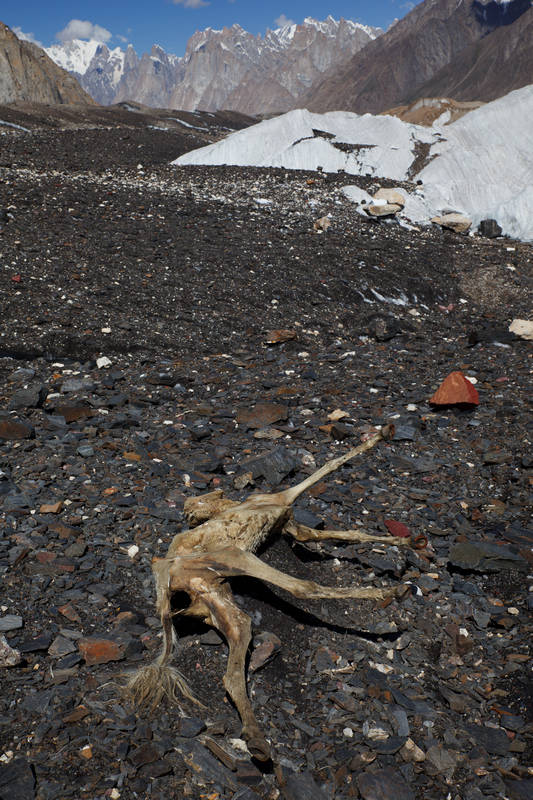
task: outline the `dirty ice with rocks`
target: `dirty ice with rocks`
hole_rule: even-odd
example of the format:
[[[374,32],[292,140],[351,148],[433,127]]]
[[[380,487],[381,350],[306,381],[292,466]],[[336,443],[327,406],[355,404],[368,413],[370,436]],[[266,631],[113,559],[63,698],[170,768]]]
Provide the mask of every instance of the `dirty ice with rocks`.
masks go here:
[[[234,165],[309,170],[320,168],[327,172],[343,171],[350,174],[403,181],[416,181],[420,186],[412,193],[404,193],[405,203],[401,216],[414,223],[429,223],[432,218],[452,212],[463,214],[476,226],[482,219],[496,219],[505,235],[527,241],[533,240],[533,152],[530,145],[530,133],[533,127],[533,86],[527,86],[479,108],[449,125],[446,111],[429,128],[404,122],[394,116],[333,112],[318,114],[299,109],[231,134],[221,141],[182,155],[174,163],[178,165]],[[346,187],[346,195],[361,207],[373,201],[369,194],[356,187]]]

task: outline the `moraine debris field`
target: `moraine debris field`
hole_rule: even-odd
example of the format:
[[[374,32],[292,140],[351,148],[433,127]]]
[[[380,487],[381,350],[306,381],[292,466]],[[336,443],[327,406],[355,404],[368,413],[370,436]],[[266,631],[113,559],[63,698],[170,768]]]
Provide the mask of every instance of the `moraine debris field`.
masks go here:
[[[172,159],[253,122],[239,114],[158,112],[123,106],[111,110],[0,107],[0,797],[15,800],[107,799],[280,800],[483,800],[488,797],[524,800],[533,796],[533,682],[530,657],[533,599],[531,342],[508,331],[511,321],[532,314],[532,244],[363,218],[342,190],[353,183],[370,192],[394,185],[386,180],[281,169],[170,166]],[[386,424],[395,425],[395,437],[347,463],[296,500],[295,522],[314,528],[412,536],[413,547],[390,543],[299,542],[273,535],[258,554],[262,561],[288,574],[333,586],[387,587],[405,583],[404,597],[390,600],[306,600],[246,577],[230,580],[236,603],[253,620],[247,686],[258,724],[271,745],[272,762],[259,763],[247,752],[237,711],[223,690],[228,648],[216,631],[177,616],[174,662],[201,703],[136,707],[122,691],[126,675],[156,658],[162,644],[151,566],[185,524],[184,501],[220,488],[232,501],[294,485]],[[480,403],[433,405],[429,400],[451,371],[472,379]],[[313,223],[330,214],[326,231]]]

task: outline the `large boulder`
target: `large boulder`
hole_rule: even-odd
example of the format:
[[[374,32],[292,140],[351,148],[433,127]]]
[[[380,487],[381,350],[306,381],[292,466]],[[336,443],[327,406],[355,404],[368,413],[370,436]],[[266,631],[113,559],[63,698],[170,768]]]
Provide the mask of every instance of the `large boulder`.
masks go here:
[[[472,222],[469,218],[462,214],[454,212],[432,218],[431,222],[445,228],[450,229],[457,233],[466,233],[471,229]]]
[[[368,215],[376,218],[393,216],[401,210],[402,206],[398,204],[385,202],[378,200],[377,202],[364,206],[365,211]]]
[[[393,205],[399,205],[402,209],[405,205],[405,196],[396,189],[388,188],[380,188],[373,196],[374,200],[378,200],[385,201],[385,203]]]
[[[480,222],[478,229],[479,235],[489,238],[496,238],[502,235],[502,229],[495,219],[485,219]]]

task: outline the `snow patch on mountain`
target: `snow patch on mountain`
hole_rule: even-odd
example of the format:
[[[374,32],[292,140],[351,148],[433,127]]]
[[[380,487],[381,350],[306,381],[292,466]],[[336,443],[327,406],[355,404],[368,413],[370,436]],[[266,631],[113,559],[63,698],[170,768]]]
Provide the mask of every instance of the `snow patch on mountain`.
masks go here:
[[[496,218],[506,235],[529,241],[533,240],[533,152],[530,146],[530,133],[533,128],[533,86],[527,86],[469,113],[450,125],[428,128],[407,123],[390,116],[359,115],[348,112],[313,113],[300,109],[232,134],[221,141],[183,155],[173,163],[180,166],[193,164],[279,167],[312,171],[320,167],[327,172],[342,170],[349,174],[381,177],[401,181],[419,179],[423,183],[407,199],[404,216],[418,223],[428,223],[432,217],[452,209],[470,216],[475,227],[483,218]],[[361,189],[347,189],[350,198],[359,204],[362,200]],[[424,151],[426,164],[413,171]]]

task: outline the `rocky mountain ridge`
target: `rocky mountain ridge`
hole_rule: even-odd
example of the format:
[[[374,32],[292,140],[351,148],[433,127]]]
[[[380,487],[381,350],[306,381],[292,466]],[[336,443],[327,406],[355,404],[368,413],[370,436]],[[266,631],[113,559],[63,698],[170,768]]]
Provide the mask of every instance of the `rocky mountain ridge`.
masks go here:
[[[337,21],[330,16],[322,22],[307,17],[302,24],[292,24],[255,36],[236,24],[218,31],[210,28],[195,33],[188,42],[185,54],[181,57],[167,53],[157,45],[140,57],[130,45],[125,51],[118,48],[111,50],[104,44],[75,40],[48,48],[47,53],[60,65],[74,74],[88,93],[98,102],[105,104],[131,100],[158,107],[179,108],[185,110],[227,108],[249,114],[270,113],[287,110],[297,105],[301,96],[328,70],[343,63],[380,34],[381,30],[343,19]]]
[[[79,85],[75,78],[55,63],[41,48],[30,42],[20,40],[8,26],[0,22],[0,103],[27,102],[59,104],[94,104],[93,100]]]
[[[421,87],[417,87],[417,96],[439,97],[448,94],[458,101],[474,100],[489,102],[511,91],[522,87],[533,79],[533,8],[530,8],[511,24],[502,26],[463,51],[449,64],[444,67],[425,84]],[[496,63],[498,68],[494,69]]]
[[[377,113],[393,106],[411,102],[421,97],[445,96],[463,100],[490,100],[531,82],[531,28],[524,24],[533,12],[530,0],[425,0],[380,37],[354,56],[339,69],[331,70],[321,83],[314,85],[303,99],[303,103],[312,111],[346,110]],[[517,71],[514,65],[514,49],[524,50],[527,57],[520,59],[521,69]],[[525,40],[515,34],[517,27],[525,29],[529,38]],[[485,53],[482,65],[472,69],[479,61],[479,48]],[[437,75],[447,76],[436,85],[431,84]],[[483,91],[478,88],[481,79]]]

